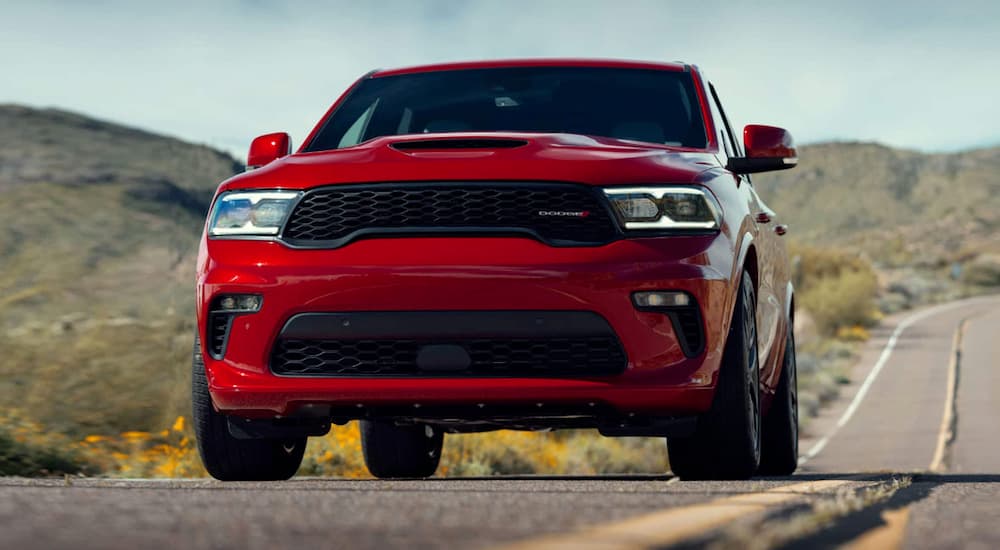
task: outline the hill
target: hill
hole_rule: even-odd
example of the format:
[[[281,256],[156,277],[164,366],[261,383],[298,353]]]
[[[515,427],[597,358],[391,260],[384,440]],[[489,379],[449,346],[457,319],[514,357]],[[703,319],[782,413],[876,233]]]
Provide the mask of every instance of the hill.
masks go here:
[[[189,353],[193,313],[193,260],[207,205],[218,183],[243,167],[234,158],[212,149],[62,111],[0,105],[0,209],[0,351],[0,405],[17,406],[36,413],[48,425],[64,430],[139,429],[162,425],[163,402],[186,402],[184,357]]]
[[[755,176],[754,181],[763,197],[791,227],[790,234],[801,241],[817,244],[836,244],[864,251],[878,264],[889,267],[950,264],[955,261],[967,261],[983,253],[1000,252],[1000,241],[996,236],[1000,223],[1000,147],[945,154],[931,154],[895,149],[873,143],[825,143],[800,148],[800,166],[790,171]]]

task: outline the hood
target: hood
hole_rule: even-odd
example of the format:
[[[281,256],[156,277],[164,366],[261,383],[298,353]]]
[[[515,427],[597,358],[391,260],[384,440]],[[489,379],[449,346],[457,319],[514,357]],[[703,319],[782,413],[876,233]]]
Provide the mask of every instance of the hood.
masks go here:
[[[298,153],[280,159],[258,169],[235,176],[223,184],[225,189],[250,188],[306,188],[330,184],[417,181],[559,181],[596,185],[667,183],[689,183],[697,181],[699,174],[719,166],[716,157],[707,152],[631,141],[568,134],[490,133],[444,133],[380,137],[352,147],[329,151]]]

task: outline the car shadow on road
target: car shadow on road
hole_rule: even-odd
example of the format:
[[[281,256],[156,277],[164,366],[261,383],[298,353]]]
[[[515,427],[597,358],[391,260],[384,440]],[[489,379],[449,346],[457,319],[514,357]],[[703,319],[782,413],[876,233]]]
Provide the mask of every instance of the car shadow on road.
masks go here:
[[[918,473],[901,475],[912,475],[911,484],[896,491],[889,499],[849,514],[839,519],[831,526],[780,547],[784,550],[810,550],[814,548],[838,547],[856,539],[863,534],[872,530],[886,525],[884,514],[904,509],[927,498],[938,487],[950,484],[1000,484],[1000,474],[933,474]],[[815,478],[820,479],[853,479],[859,474],[837,474],[817,475],[795,476],[795,479]],[[902,474],[879,474],[883,480],[887,476],[898,477]],[[863,474],[860,478],[870,477]]]
[[[675,481],[675,476],[671,474],[647,474],[636,473],[630,474],[561,475],[533,474],[486,476],[439,477],[422,479],[418,481],[429,482],[446,483],[456,481],[602,481],[635,482]],[[742,483],[767,482],[781,482],[796,483],[819,480],[830,480],[841,479],[855,481],[883,481],[901,475],[888,472],[878,472],[876,473],[812,473],[782,477],[756,477],[750,480],[742,481]],[[735,483],[731,480],[718,480],[719,483]]]
[[[945,474],[915,474],[912,482],[917,483],[948,484],[955,483],[1000,483],[1000,473],[971,473],[965,474],[947,473]]]
[[[818,472],[798,473],[792,476],[782,477],[761,477],[756,479],[775,481],[804,482],[810,481],[829,480],[871,481],[884,481],[891,478],[909,474],[887,471],[882,472],[848,472],[830,473]]]
[[[428,478],[421,480],[428,482],[471,481],[632,481],[636,482],[669,481],[675,477],[670,474],[612,474],[578,475],[517,474],[513,475],[481,476],[441,477]]]

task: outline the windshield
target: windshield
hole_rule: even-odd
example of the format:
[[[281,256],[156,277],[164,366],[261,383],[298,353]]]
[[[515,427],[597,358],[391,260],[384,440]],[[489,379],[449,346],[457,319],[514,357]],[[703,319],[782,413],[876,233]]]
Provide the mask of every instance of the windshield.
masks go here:
[[[702,148],[706,147],[706,135],[690,73],[640,69],[573,67],[517,67],[506,68],[441,71],[369,78],[362,81],[328,119],[306,150],[317,151],[348,147],[376,137],[407,134],[451,132],[491,132],[498,131],[584,134],[676,146]]]

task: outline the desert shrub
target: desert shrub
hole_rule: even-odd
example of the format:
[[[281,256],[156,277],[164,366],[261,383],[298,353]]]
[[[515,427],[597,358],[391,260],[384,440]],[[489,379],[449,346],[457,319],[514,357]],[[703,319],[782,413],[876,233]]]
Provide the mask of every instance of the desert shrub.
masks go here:
[[[792,253],[796,259],[795,283],[798,308],[809,312],[822,332],[827,335],[833,335],[848,327],[865,327],[873,325],[879,318],[877,303],[878,280],[874,270],[868,261],[857,255],[833,249],[823,249],[811,247],[794,247]],[[852,334],[858,334],[856,329]]]
[[[865,327],[858,325],[852,325],[848,326],[843,326],[839,327],[836,333],[837,339],[847,341],[862,342],[867,341],[870,337],[870,332]]]
[[[538,433],[511,431],[503,431],[446,436],[438,475],[447,477],[540,474],[662,473],[668,469],[663,438],[604,438],[595,431],[574,430],[554,433]],[[360,438],[356,422],[342,427],[335,426],[328,436],[311,439],[299,475],[311,475],[353,477],[369,477],[362,458]]]
[[[502,431],[477,434],[449,435],[446,440],[440,475],[451,476],[529,474],[527,473],[576,475],[622,473],[662,473],[668,470],[665,445],[663,438],[606,438],[591,430],[573,430],[556,432],[534,432]]]
[[[207,475],[201,463],[190,424],[184,416],[177,417],[171,425],[159,431],[128,431],[112,434],[91,434],[75,439],[51,431],[21,416],[0,413],[0,475],[36,476],[81,473],[115,477],[202,477]],[[573,430],[551,433],[503,431],[447,436],[438,475],[443,477],[542,474],[662,473],[668,470],[664,438],[606,438],[591,430]],[[369,477],[363,458],[358,424],[353,422],[345,426],[335,426],[327,436],[310,438],[299,475],[363,478]]]
[[[190,409],[188,398],[191,330],[186,328],[174,333],[174,327],[114,319],[89,319],[78,323],[54,322],[11,338],[0,338],[0,344],[5,353],[0,358],[0,374],[6,382],[0,386],[0,406],[30,411],[32,418],[49,428],[77,439],[90,434],[112,435],[127,431],[156,431]]]
[[[594,432],[574,432],[567,445],[569,452],[566,458],[566,469],[569,473],[616,474],[649,473],[663,473],[669,469],[664,438],[649,437],[605,438]]]
[[[1000,256],[994,255],[981,255],[963,267],[962,277],[964,281],[970,284],[980,286],[1000,286]]]
[[[335,426],[327,436],[310,438],[307,447],[302,466],[299,471],[299,475],[356,477],[369,477],[362,455],[360,434],[356,423],[353,422],[345,426]]]
[[[89,435],[74,445],[90,462],[99,466],[101,474],[110,476],[163,478],[168,477],[202,477],[207,475],[199,458],[193,431],[186,417],[180,416],[168,427],[159,431],[128,431],[113,435]]]
[[[0,475],[32,477],[95,472],[97,468],[86,461],[65,437],[45,431],[40,425],[25,419],[22,415],[11,412],[0,413]]]
[[[807,424],[810,417],[817,415],[821,407],[838,396],[841,385],[847,382],[847,376],[853,363],[857,360],[857,343],[846,339],[823,338],[798,346],[796,353],[798,373],[800,422]]]
[[[139,431],[127,431],[112,435],[92,434],[77,440],[50,430],[15,411],[0,412],[0,475],[40,476],[66,474],[79,474],[133,477],[200,477],[206,475],[199,458],[192,431],[185,417],[178,417],[171,426],[157,432]]]
[[[466,434],[446,437],[447,446],[442,455],[442,474],[453,476],[486,475],[513,475],[537,473],[553,473],[566,451],[565,445],[558,441],[523,432],[504,431],[484,434]]]

